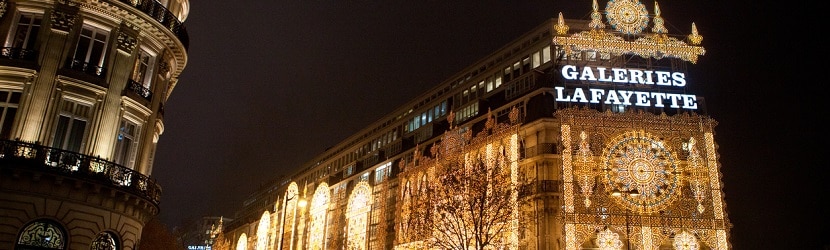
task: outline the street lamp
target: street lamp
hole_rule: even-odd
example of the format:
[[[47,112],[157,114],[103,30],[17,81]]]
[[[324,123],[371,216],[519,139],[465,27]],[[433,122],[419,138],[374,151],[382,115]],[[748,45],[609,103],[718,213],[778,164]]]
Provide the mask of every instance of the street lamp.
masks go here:
[[[289,192],[290,197],[289,198],[288,196],[283,205],[282,217],[282,221],[280,227],[280,239],[278,249],[282,250],[283,248],[285,224],[286,221],[287,207],[288,202],[292,201],[298,195],[294,192]],[[292,232],[293,234],[293,229]]]
[[[627,197],[635,198],[640,196],[640,194],[637,189],[626,190],[624,191],[616,188],[611,192],[611,196],[617,197],[621,197],[625,195],[629,196]],[[627,243],[627,249],[630,250],[631,248],[631,235],[629,227],[629,219],[630,213],[628,208],[625,208],[625,223]]]

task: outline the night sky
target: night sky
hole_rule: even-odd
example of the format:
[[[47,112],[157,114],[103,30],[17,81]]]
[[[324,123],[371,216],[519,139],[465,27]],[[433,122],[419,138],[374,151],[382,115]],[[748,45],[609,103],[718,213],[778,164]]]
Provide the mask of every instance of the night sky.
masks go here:
[[[290,174],[301,164],[528,31],[562,11],[565,18],[589,19],[592,1],[341,1],[191,0],[191,12],[185,23],[190,36],[189,61],[165,108],[165,131],[159,142],[152,176],[163,186],[160,218],[171,227],[185,220],[208,216],[232,216],[245,197],[262,185],[282,175]],[[810,49],[820,40],[816,33],[794,33],[800,30],[824,29],[821,22],[808,23],[807,10],[819,9],[801,1],[780,2],[663,0],[658,3],[671,34],[689,34],[692,21],[697,25],[706,53],[697,63],[689,66],[688,83],[693,92],[705,97],[708,114],[719,122],[715,135],[722,168],[725,198],[732,226],[731,239],[734,249],[819,249],[830,244],[827,172],[827,138],[826,125],[819,123],[823,108],[820,84],[826,83],[826,71],[811,71],[826,55],[826,50]],[[653,10],[653,2],[645,1],[650,14]]]

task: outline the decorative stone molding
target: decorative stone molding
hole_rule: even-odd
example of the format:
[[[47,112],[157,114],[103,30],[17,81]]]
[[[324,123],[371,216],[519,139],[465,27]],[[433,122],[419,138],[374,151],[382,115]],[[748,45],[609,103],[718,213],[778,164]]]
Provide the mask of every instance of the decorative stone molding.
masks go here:
[[[137,45],[137,35],[138,31],[136,30],[130,25],[126,23],[122,23],[116,38],[117,42],[117,49],[127,54],[131,54]]]
[[[51,22],[51,28],[56,31],[68,33],[74,25],[77,15],[78,11],[78,7],[62,4],[56,4],[50,16]]]

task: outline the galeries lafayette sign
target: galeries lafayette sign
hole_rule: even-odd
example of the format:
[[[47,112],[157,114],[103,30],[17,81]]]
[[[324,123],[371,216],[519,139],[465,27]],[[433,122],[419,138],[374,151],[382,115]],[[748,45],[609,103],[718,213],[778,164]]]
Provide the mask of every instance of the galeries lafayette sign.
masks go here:
[[[595,88],[575,88],[567,92],[565,87],[556,87],[556,102],[595,103],[602,103],[612,105],[630,105],[646,107],[664,107],[688,109],[698,109],[696,95],[656,92],[637,91]],[[573,65],[564,65],[561,71],[563,77],[567,80],[575,80],[593,82],[602,82],[618,84],[638,84],[682,88],[686,86],[685,74],[680,72],[654,71],[637,69],[592,67],[587,66],[580,68]]]

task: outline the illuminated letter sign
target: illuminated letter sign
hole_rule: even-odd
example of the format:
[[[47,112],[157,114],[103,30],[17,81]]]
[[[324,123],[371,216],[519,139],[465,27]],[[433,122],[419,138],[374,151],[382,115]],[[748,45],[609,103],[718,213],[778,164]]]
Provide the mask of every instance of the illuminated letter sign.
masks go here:
[[[698,108],[696,95],[655,92],[622,90],[612,89],[590,88],[585,89],[579,87],[568,90],[563,87],[555,87],[556,102],[565,102],[584,103],[635,106],[646,107],[694,109]],[[587,66],[580,68],[574,65],[564,65],[561,71],[562,77],[567,80],[597,82],[613,84],[638,84],[682,88],[686,86],[685,74],[680,72],[656,71],[635,69],[594,67]]]

